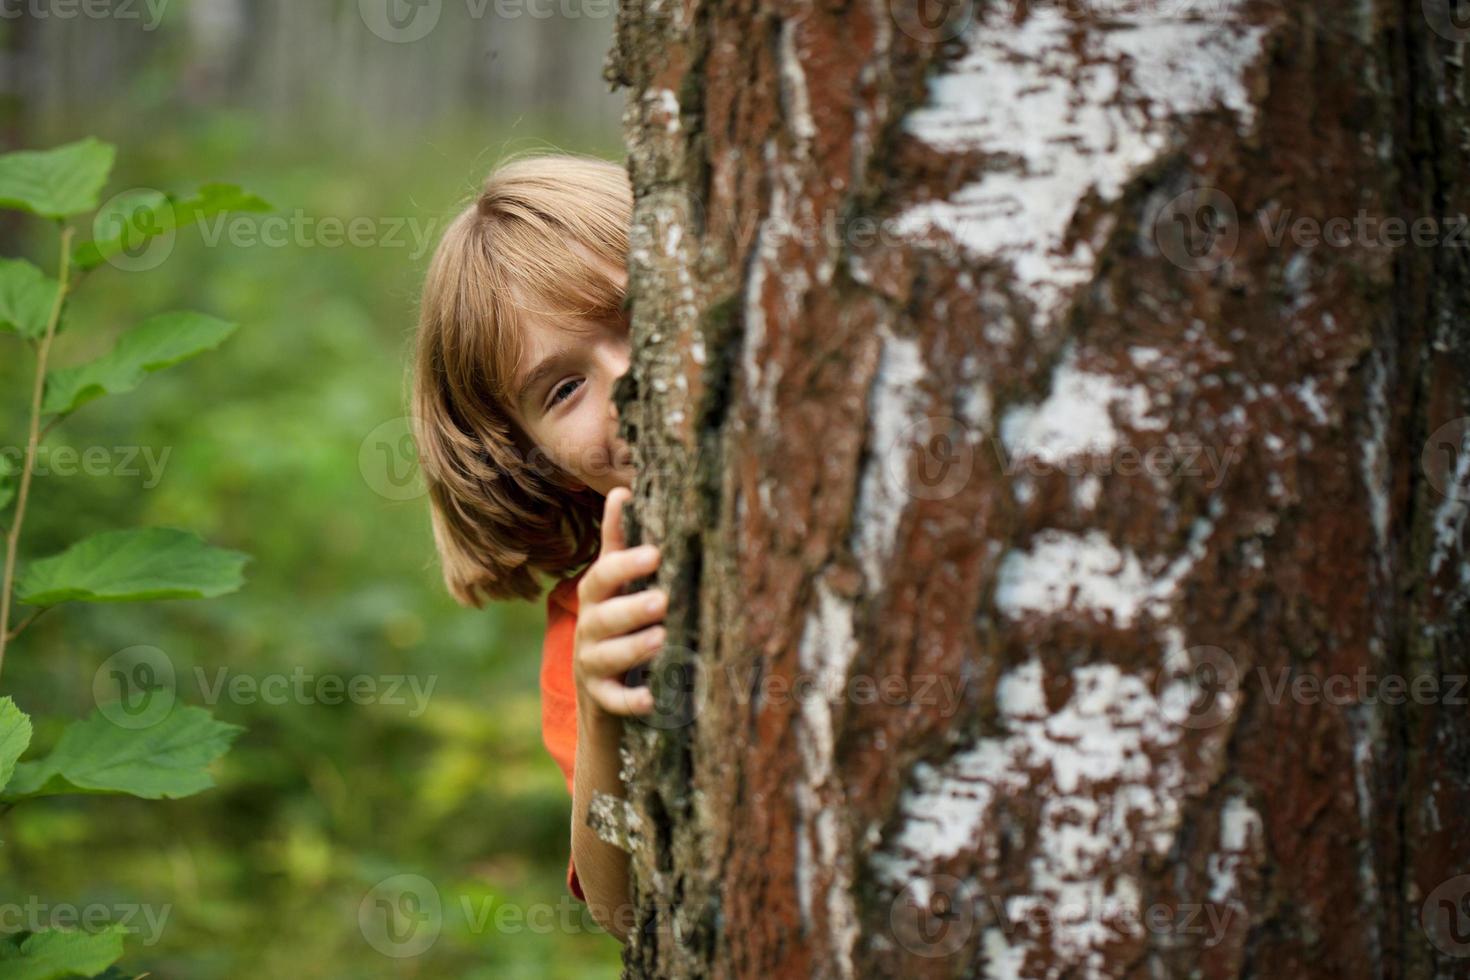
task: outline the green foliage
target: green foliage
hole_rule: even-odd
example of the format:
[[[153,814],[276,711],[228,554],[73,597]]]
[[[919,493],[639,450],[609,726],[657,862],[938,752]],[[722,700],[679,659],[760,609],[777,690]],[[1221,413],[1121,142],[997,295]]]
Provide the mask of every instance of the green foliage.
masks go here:
[[[15,467],[8,458],[0,455],[0,512],[4,511],[13,499],[15,494],[15,479],[18,473]]]
[[[69,601],[104,602],[129,602],[149,600],[216,597],[238,590],[243,584],[243,568],[250,556],[240,552],[210,546],[192,532],[171,528],[108,531],[87,538],[55,556],[30,563],[18,577],[15,589],[18,598],[29,605],[50,606]]]
[[[118,195],[99,211],[94,221],[99,237],[78,247],[73,258],[79,269],[90,269],[117,255],[138,249],[153,239],[195,221],[228,212],[265,212],[271,210],[269,203],[233,184],[212,183],[203,185],[193,197],[183,200],[156,190],[140,189]]]
[[[70,295],[54,361],[75,364],[108,351],[113,337],[165,309],[199,309],[242,324],[220,351],[151,376],[129,396],[110,396],[72,415],[49,436],[54,447],[140,446],[172,451],[160,482],[119,474],[50,476],[27,521],[25,558],[58,554],[78,537],[112,528],[168,525],[196,529],[206,541],[250,551],[249,587],[212,601],[69,605],[45,613],[21,638],[0,685],[36,717],[35,758],[96,705],[87,686],[107,656],[141,642],[162,649],[174,663],[177,698],[248,729],[211,769],[217,788],[182,800],[156,802],[117,797],[62,796],[21,803],[0,821],[0,896],[52,895],[74,903],[138,902],[172,914],[156,934],[136,916],[122,967],[161,980],[233,980],[237,977],[441,977],[454,980],[577,980],[618,976],[618,943],[589,927],[565,890],[570,803],[560,774],[541,741],[537,686],[545,603],[495,603],[479,611],[456,606],[439,578],[424,499],[387,498],[364,476],[360,448],[378,425],[404,415],[404,370],[424,266],[436,238],[501,153],[546,140],[614,159],[620,150],[614,121],[600,143],[541,118],[453,119],[443,129],[369,155],[299,133],[276,137],[250,112],[168,107],[154,119],[132,102],[92,126],[121,145],[115,186],[194,189],[201,174],[241,184],[284,207],[275,216],[229,216],[218,239],[181,226],[167,260],[141,274],[102,264]],[[363,898],[380,880],[407,871],[427,876],[441,895],[444,927],[433,947],[415,958],[391,959],[365,941],[357,920]],[[404,705],[233,697],[231,682],[295,676],[438,678],[427,712]],[[407,221],[395,239],[332,248],[306,236],[267,246],[260,233],[292,215]],[[22,415],[30,377],[15,336],[0,337],[0,419]],[[23,253],[48,269],[56,236],[38,220]],[[496,928],[500,910],[542,910],[541,927]]]
[[[20,259],[0,259],[0,331],[16,332],[29,339],[38,338],[44,333],[56,295],[58,284],[30,262]]]
[[[0,458],[0,508],[17,502],[6,532],[0,615],[0,667],[8,646],[32,621],[11,625],[12,598],[43,610],[69,601],[118,603],[160,599],[215,597],[239,590],[248,555],[207,545],[197,534],[172,527],[105,531],[83,539],[53,557],[32,561],[17,575],[17,560],[28,498],[16,492],[36,477],[42,413],[54,416],[45,432],[86,402],[135,390],[149,375],[218,346],[236,329],[233,324],[194,312],[153,316],[123,336],[111,352],[92,361],[47,372],[65,301],[74,289],[71,244],[74,232],[64,219],[96,209],[115,157],[114,147],[93,138],[43,152],[25,151],[0,155],[0,205],[58,220],[62,230],[56,279],[22,259],[0,261],[0,330],[20,335],[35,355],[26,450],[19,463]],[[32,739],[32,721],[7,697],[0,700],[0,801],[9,806],[47,796],[110,794],[151,800],[191,796],[215,785],[206,767],[220,758],[243,728],[217,720],[204,708],[167,704],[168,713],[144,723],[127,723],[99,707],[86,720],[67,724],[50,755],[20,762]],[[242,207],[260,211],[266,203],[230,185],[207,185],[197,197],[180,203],[155,191],[140,208],[137,195],[120,195],[92,225],[109,233],[78,250],[77,274],[178,225],[182,219]],[[122,929],[114,927],[98,932],[44,930],[0,941],[0,974],[34,980],[100,973],[122,957]]]
[[[62,219],[97,209],[99,193],[106,182],[114,161],[116,148],[91,138],[46,151],[20,151],[0,156],[0,206],[26,211],[48,218]]]
[[[196,313],[178,312],[156,316],[127,332],[109,354],[85,364],[51,371],[47,376],[42,411],[46,413],[65,413],[104,395],[126,393],[141,384],[145,376],[217,347],[236,329],[234,324]]]
[[[0,790],[10,782],[17,761],[29,745],[32,733],[32,727],[29,717],[19,710],[10,697],[0,698]]]
[[[51,930],[25,935],[20,941],[0,940],[0,974],[8,980],[51,980],[79,976],[94,976],[106,970],[123,955],[123,930],[116,925],[96,932]]]
[[[215,785],[205,767],[223,755],[242,727],[217,721],[207,710],[193,706],[176,708],[161,721],[138,729],[122,727],[99,711],[86,720],[69,724],[55,749],[43,759],[17,764],[12,781],[0,792],[0,799],[7,802],[70,793],[103,794],[127,794],[145,799],[178,798],[203,791]]]

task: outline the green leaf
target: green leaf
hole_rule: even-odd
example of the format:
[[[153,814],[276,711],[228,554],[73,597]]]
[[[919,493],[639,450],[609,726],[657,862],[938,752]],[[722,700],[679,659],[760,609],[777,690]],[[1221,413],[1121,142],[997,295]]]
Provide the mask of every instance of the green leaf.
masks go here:
[[[137,387],[145,376],[217,346],[235,330],[236,325],[198,313],[180,312],[155,316],[122,335],[116,347],[108,354],[89,363],[48,372],[42,408],[45,413],[68,412],[102,395],[122,393]]]
[[[92,138],[46,151],[21,151],[0,155],[0,206],[31,212],[44,217],[59,219],[97,209],[99,193],[106,182],[115,158],[115,147]]]
[[[232,211],[271,211],[271,204],[233,184],[209,183],[201,186],[194,196],[183,201],[159,191],[143,189],[118,195],[106,204],[94,218],[94,240],[78,246],[72,258],[80,269],[90,269],[118,254],[139,248],[153,238],[166,234],[191,222]]]
[[[12,697],[0,698],[0,788],[4,787],[11,779],[17,760],[29,745],[32,733],[32,727],[29,717],[15,706]]]
[[[237,591],[243,583],[242,567],[251,557],[241,552],[211,547],[193,532],[170,528],[149,528],[103,532],[76,543],[61,554],[32,562],[17,577],[16,594],[20,601],[37,606],[49,606],[68,601],[115,602],[214,597]]]
[[[16,478],[19,474],[14,465],[6,455],[0,454],[0,512],[7,508],[17,492]]]
[[[28,261],[17,259],[0,259],[0,331],[16,332],[27,338],[39,338],[44,334],[59,285]]]
[[[52,754],[39,760],[18,763],[12,781],[0,795],[0,799],[10,802],[37,797],[66,794],[125,794],[147,799],[178,798],[198,793],[215,785],[205,767],[228,751],[230,743],[245,729],[215,720],[208,710],[194,706],[179,706],[159,722],[145,728],[132,729],[118,726],[98,710],[84,721],[69,724]]]
[[[123,956],[124,927],[119,922],[97,932],[49,930],[29,934],[18,946],[12,943],[0,943],[0,975],[9,980],[53,980],[77,976],[92,977],[105,970]]]

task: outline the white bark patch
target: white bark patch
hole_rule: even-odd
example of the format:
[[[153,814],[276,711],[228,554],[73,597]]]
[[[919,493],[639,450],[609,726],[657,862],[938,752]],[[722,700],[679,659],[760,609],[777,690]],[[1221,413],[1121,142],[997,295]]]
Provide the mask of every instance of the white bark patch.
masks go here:
[[[1060,6],[1035,5],[1021,24],[1012,24],[1010,4],[989,5],[969,28],[967,54],[931,83],[929,104],[906,117],[904,127],[937,150],[986,154],[996,162],[981,179],[960,189],[951,200],[919,203],[898,217],[897,231],[929,241],[937,229],[948,233],[977,257],[1007,259],[1035,304],[1038,330],[1053,322],[1076,287],[1092,279],[1098,243],[1081,242],[1068,250],[1062,242],[1080,203],[1092,192],[1105,201],[1115,200],[1131,176],[1165,151],[1174,132],[1174,118],[1222,106],[1238,113],[1243,130],[1255,121],[1244,81],[1245,71],[1261,52],[1265,28],[1242,25],[1239,0],[1221,0],[1206,19],[1169,21],[1148,5],[1122,5],[1108,18],[1108,29],[1080,27]]]
[[[1164,358],[1163,352],[1156,348],[1140,346],[1133,346],[1129,348],[1129,358],[1135,366],[1142,369],[1148,369],[1156,367]]]
[[[769,240],[769,234],[764,223],[757,233],[757,260],[752,263],[744,299],[745,314],[744,318],[745,328],[743,355],[745,380],[750,391],[758,394],[761,389],[761,369],[759,353],[765,339],[765,314],[763,300],[767,263],[767,257],[774,259],[774,249]],[[772,407],[757,404],[762,419],[769,418],[773,411]],[[774,193],[778,196],[781,192],[778,187]]]
[[[1003,930],[991,927],[984,932],[983,947],[986,959],[986,980],[1021,980],[1027,975],[1023,972],[1027,950],[1025,945],[1011,946]]]
[[[1367,408],[1369,431],[1361,444],[1361,470],[1369,500],[1369,513],[1375,536],[1379,561],[1386,564],[1389,545],[1389,489],[1391,469],[1388,457],[1388,429],[1387,372],[1381,352],[1375,351],[1371,354],[1367,380]]]
[[[852,892],[851,848],[840,837],[837,816],[844,794],[833,772],[835,732],[832,708],[845,689],[857,645],[854,634],[852,605],[830,589],[824,580],[818,579],[815,586],[817,605],[804,624],[798,648],[798,664],[815,682],[802,696],[797,740],[806,776],[795,787],[799,816],[796,869],[797,893],[803,925],[810,930],[819,874],[829,882],[823,896],[830,930],[836,944],[838,976],[854,977],[853,956],[860,930]]]
[[[989,389],[980,377],[981,367],[979,358],[974,355],[967,355],[962,361],[962,387],[959,393],[959,408],[960,420],[975,434],[989,431],[992,425],[993,397]]]
[[[1383,903],[1375,868],[1375,850],[1370,829],[1375,826],[1374,800],[1372,791],[1374,763],[1373,745],[1384,737],[1381,716],[1371,708],[1359,705],[1348,710],[1347,715],[1352,733],[1355,795],[1361,830],[1357,840],[1359,853],[1358,874],[1362,890],[1360,901],[1374,963],[1378,962],[1382,944],[1375,913]]]
[[[1141,677],[1123,673],[1112,664],[1087,665],[1072,670],[1073,692],[1066,705],[1049,713],[1043,692],[1043,667],[1035,659],[1001,677],[996,694],[1004,736],[983,739],[940,765],[917,764],[913,784],[901,801],[902,828],[893,841],[872,858],[879,879],[898,892],[955,858],[971,854],[975,863],[992,866],[1000,860],[1002,836],[1016,833],[1015,824],[1003,825],[993,810],[999,796],[1044,801],[1034,839],[1028,841],[1027,887],[1005,896],[1005,930],[987,930],[983,941],[996,975],[1027,975],[1020,969],[1030,952],[1046,952],[1050,964],[1079,968],[1083,975],[1101,975],[1105,945],[1139,934],[1141,900],[1135,877],[1146,850],[1165,856],[1173,844],[1189,775],[1177,752],[1183,730],[1179,723],[1191,698],[1186,679],[1174,682],[1158,697]],[[1005,848],[1013,853],[1020,844],[1011,836]]]
[[[1021,405],[1010,408],[1002,417],[1000,431],[1002,443],[1012,459],[1034,458],[1053,466],[1076,454],[1106,454],[1117,448],[1121,439],[1113,417],[1116,412],[1127,427],[1136,430],[1163,430],[1166,421],[1150,417],[1151,405],[1148,389],[1141,385],[1124,385],[1110,375],[1084,371],[1077,367],[1075,350],[1069,345],[1054,371],[1048,396],[1040,405]]]
[[[1094,474],[1088,474],[1077,483],[1073,495],[1074,503],[1079,509],[1089,511],[1095,508],[1101,495],[1102,485],[1100,478]]]
[[[1432,550],[1429,565],[1431,575],[1437,575],[1446,562],[1452,560],[1462,547],[1470,512],[1470,424],[1464,424],[1455,429],[1461,440],[1454,454],[1454,466],[1446,472],[1443,493],[1436,489],[1435,494],[1441,497],[1432,519]],[[1470,563],[1462,561],[1459,588],[1470,586]]]
[[[1102,532],[1094,530],[1082,535],[1048,528],[1034,536],[1031,551],[1012,551],[1005,556],[998,571],[994,603],[1003,614],[1014,620],[1030,615],[1055,615],[1073,611],[1110,614],[1118,628],[1130,626],[1142,611],[1161,619],[1168,614],[1172,598],[1184,576],[1205,553],[1205,542],[1213,528],[1213,521],[1203,518],[1196,520],[1187,549],[1162,568],[1152,574],[1131,550],[1120,550]],[[1159,565],[1158,557],[1150,564]]]
[[[806,158],[817,131],[812,115],[805,71],[796,40],[796,34],[801,22],[794,18],[784,18],[781,23],[780,36],[780,64],[781,92],[783,99],[783,116],[795,138],[794,150],[797,158]]]
[[[747,280],[744,301],[745,331],[743,353],[744,377],[749,399],[753,401],[762,431],[771,432],[774,422],[774,403],[775,389],[780,377],[780,364],[774,364],[769,376],[762,376],[761,357],[766,338],[766,310],[764,305],[769,284],[775,286],[778,296],[784,300],[799,284],[784,281],[778,276],[772,284],[768,282],[769,271],[779,269],[779,248],[786,230],[792,227],[784,179],[772,180],[772,195],[768,215],[761,223],[757,232],[754,260]],[[763,150],[767,164],[774,163],[776,149],[775,143],[768,141]]]
[[[1312,416],[1314,422],[1320,426],[1328,426],[1331,422],[1327,409],[1317,388],[1317,382],[1315,378],[1308,378],[1293,389],[1297,397]]]
[[[833,752],[833,724],[831,705],[842,695],[856,650],[852,605],[833,592],[823,579],[818,579],[815,586],[817,607],[805,621],[798,649],[798,658],[801,669],[815,680],[815,694],[802,699],[803,732],[810,738],[803,744],[803,757],[807,770],[819,784],[831,777]]]
[[[679,131],[681,127],[680,116],[681,108],[676,95],[672,90],[665,88],[649,90],[645,95],[645,99],[650,103],[654,116],[664,116],[663,124],[665,132],[673,134]]]
[[[926,399],[919,385],[929,374],[917,341],[894,336],[885,326],[880,328],[882,344],[876,375],[869,392],[870,441],[869,454],[860,477],[858,502],[851,547],[862,567],[869,594],[878,594],[885,579],[884,570],[903,511],[909,502],[908,477],[913,446],[909,435],[924,418]]]
[[[1207,867],[1211,881],[1209,896],[1211,902],[1232,904],[1238,906],[1242,905],[1238,877],[1238,868],[1250,859],[1251,851],[1261,844],[1262,822],[1259,813],[1252,808],[1243,797],[1233,796],[1226,800],[1219,817],[1220,851],[1208,858]]]

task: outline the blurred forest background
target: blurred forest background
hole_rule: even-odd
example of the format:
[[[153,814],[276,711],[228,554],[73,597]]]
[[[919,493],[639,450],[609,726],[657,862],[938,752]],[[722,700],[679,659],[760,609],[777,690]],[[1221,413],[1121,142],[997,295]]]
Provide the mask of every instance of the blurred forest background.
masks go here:
[[[114,177],[102,198],[137,187],[188,195],[203,181],[237,182],[276,207],[270,214],[233,214],[181,230],[155,268],[99,267],[74,296],[52,363],[71,364],[107,350],[122,331],[161,311],[190,308],[241,324],[221,349],[152,378],[134,394],[89,404],[48,436],[45,451],[59,462],[34,484],[22,558],[50,554],[85,534],[120,526],[181,526],[254,556],[241,592],[215,601],[69,606],[40,619],[9,653],[1,691],[47,721],[83,717],[93,709],[93,677],[112,654],[141,644],[161,649],[176,667],[178,698],[247,728],[215,771],[217,788],[178,802],[73,797],[22,804],[0,819],[0,902],[138,909],[122,967],[161,978],[310,977],[571,977],[615,975],[619,948],[565,892],[570,804],[559,772],[540,742],[537,682],[545,603],[500,604],[477,612],[456,607],[440,586],[424,498],[408,478],[405,372],[422,273],[443,226],[501,157],[552,148],[623,160],[619,121],[623,100],[600,76],[615,24],[613,4],[588,0],[6,0],[0,3],[0,129],[6,149],[53,147],[91,134],[119,146]],[[443,903],[438,939],[418,956],[385,955],[359,925],[359,909],[378,883],[404,873],[425,876]],[[21,447],[31,362],[16,338],[0,338],[0,446]],[[57,232],[44,221],[8,212],[0,220],[4,255],[24,255],[54,275]],[[311,684],[322,677],[404,679],[392,702],[319,704]],[[62,467],[56,447],[105,447],[113,464],[105,475]],[[273,676],[292,693],[277,704],[247,693]]]

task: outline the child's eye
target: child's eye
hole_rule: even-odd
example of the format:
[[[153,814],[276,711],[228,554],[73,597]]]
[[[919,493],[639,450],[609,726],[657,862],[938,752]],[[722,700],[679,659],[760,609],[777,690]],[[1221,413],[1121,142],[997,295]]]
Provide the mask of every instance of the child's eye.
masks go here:
[[[559,386],[554,392],[550,405],[553,407],[562,401],[577,389],[574,386],[571,391],[567,391],[568,387],[573,385],[580,384],[581,379],[572,379]],[[561,394],[566,391],[565,395]]]

